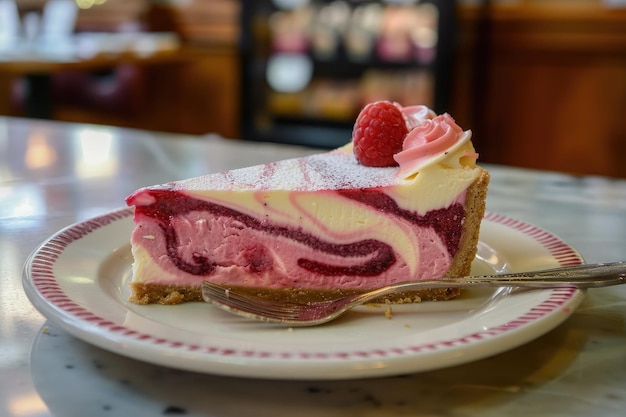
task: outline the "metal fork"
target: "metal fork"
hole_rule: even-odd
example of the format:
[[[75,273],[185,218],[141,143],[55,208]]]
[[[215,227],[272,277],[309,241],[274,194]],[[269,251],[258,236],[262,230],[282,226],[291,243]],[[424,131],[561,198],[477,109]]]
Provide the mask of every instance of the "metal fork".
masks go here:
[[[566,287],[587,288],[602,287],[622,284],[626,282],[626,262],[588,264],[528,272],[474,276],[433,280],[414,281],[395,284],[363,293],[326,301],[303,303],[273,302],[267,299],[240,293],[226,287],[205,280],[202,285],[203,299],[222,309],[243,317],[290,326],[314,326],[332,321],[354,307],[390,294],[426,288],[435,288],[504,287],[551,288]]]

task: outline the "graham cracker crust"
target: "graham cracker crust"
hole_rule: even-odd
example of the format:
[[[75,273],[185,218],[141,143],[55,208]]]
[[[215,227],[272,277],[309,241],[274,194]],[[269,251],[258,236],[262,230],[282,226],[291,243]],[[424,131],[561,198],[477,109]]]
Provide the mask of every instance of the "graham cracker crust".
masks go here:
[[[131,283],[132,293],[129,299],[133,303],[142,305],[153,304],[172,305],[195,301],[203,301],[201,291],[199,287],[169,285],[165,286],[154,284],[141,284]],[[302,303],[331,300],[359,293],[361,291],[335,290],[325,290],[269,289],[232,286],[228,286],[231,291],[259,297],[278,302]],[[396,294],[372,301],[372,303],[391,303],[395,304],[414,303],[424,301],[443,301],[455,298],[460,294],[460,290],[455,288],[436,288],[432,289],[426,289]]]

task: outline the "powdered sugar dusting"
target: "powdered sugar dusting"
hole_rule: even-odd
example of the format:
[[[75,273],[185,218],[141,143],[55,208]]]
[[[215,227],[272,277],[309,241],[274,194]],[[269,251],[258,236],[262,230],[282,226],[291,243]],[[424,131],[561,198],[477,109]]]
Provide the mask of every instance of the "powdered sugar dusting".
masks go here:
[[[317,190],[337,190],[351,188],[368,188],[389,186],[398,182],[396,175],[398,167],[382,168],[366,167],[358,163],[350,149],[341,148],[330,152],[249,167],[188,179],[170,184],[175,190],[199,191],[208,189],[217,190],[252,190],[259,191],[273,189],[306,191]]]

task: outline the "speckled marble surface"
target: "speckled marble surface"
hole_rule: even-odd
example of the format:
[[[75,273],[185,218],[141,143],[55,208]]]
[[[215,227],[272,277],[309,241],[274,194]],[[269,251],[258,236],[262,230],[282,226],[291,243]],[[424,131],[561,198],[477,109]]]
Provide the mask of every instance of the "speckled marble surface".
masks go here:
[[[207,416],[389,416],[408,415],[431,416],[623,416],[626,403],[626,286],[591,290],[576,312],[559,327],[524,345],[484,360],[440,370],[394,377],[340,381],[273,381],[225,377],[180,371],[129,359],[76,340],[40,315],[28,301],[21,286],[22,267],[29,254],[42,241],[62,227],[120,207],[124,197],[139,186],[312,152],[308,149],[159,134],[120,129],[0,118],[0,278],[4,286],[0,296],[0,415],[5,416]],[[573,177],[569,175],[490,166],[492,177],[487,209],[531,223],[554,233],[578,250],[590,262],[626,260],[626,181],[599,177]]]

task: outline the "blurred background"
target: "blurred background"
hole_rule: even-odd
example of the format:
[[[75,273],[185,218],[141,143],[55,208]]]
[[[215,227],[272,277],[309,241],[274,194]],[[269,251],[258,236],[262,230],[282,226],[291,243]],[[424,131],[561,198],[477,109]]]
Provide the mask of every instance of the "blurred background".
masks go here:
[[[353,122],[364,103],[384,98],[406,104],[425,104],[440,112],[449,112],[463,129],[471,129],[482,162],[626,178],[626,0],[378,0],[0,0],[0,114],[192,134],[218,133],[226,138],[289,143],[329,148],[349,142]]]

